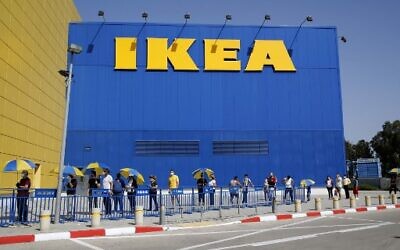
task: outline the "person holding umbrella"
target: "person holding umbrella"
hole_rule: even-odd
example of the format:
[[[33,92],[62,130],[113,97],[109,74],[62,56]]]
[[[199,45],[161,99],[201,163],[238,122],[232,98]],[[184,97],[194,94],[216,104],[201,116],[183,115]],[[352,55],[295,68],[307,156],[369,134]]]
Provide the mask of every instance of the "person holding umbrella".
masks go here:
[[[88,187],[89,187],[88,191],[89,199],[89,210],[90,214],[92,213],[93,203],[94,200],[94,207],[97,208],[98,208],[98,198],[92,196],[93,189],[97,189],[100,188],[100,181],[96,176],[96,171],[92,170],[88,182]]]
[[[29,177],[28,176],[28,170],[24,170],[20,173],[22,173],[22,177],[19,182],[16,183],[17,191],[17,202],[18,216],[18,220],[21,224],[25,225],[29,225],[27,217],[28,217],[28,206],[29,190],[31,186],[31,181]]]
[[[205,198],[204,187],[206,186],[207,182],[205,178],[204,177],[204,173],[201,173],[200,177],[197,181],[198,195],[198,201],[200,206],[205,204],[204,203]]]
[[[103,172],[103,177],[104,175],[102,182],[103,189],[105,189],[107,193],[107,196],[103,198],[103,201],[105,209],[105,214],[107,215],[111,215],[111,209],[112,204],[111,203],[111,199],[113,187],[113,179],[110,173],[109,169],[104,169]]]

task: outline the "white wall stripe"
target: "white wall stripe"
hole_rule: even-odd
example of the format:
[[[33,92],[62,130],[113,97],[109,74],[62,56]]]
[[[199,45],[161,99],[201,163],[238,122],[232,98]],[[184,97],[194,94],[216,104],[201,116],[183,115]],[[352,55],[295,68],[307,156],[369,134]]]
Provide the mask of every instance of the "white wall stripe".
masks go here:
[[[275,216],[260,216],[260,221],[266,222],[267,221],[276,221],[277,219],[278,218],[274,215]]]

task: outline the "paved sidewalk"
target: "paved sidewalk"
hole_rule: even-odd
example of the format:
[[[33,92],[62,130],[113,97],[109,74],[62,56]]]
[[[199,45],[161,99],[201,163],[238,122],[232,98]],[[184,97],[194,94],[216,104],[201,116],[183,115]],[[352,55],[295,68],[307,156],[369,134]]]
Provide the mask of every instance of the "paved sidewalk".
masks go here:
[[[166,224],[164,228],[201,226],[208,225],[213,225],[223,223],[227,223],[258,215],[260,216],[267,215],[273,215],[270,206],[258,206],[260,207],[236,208],[207,211],[203,213],[197,212],[190,214],[176,214],[172,216],[166,216]],[[314,198],[319,197],[321,200],[322,210],[330,210],[334,207],[332,200],[329,200],[323,189],[318,189],[314,191],[317,195],[312,195],[310,202],[302,203],[302,212],[306,212],[315,211]],[[69,222],[61,224],[52,224],[49,231],[45,233],[67,232],[77,230],[87,230],[92,229],[89,222]],[[31,227],[23,226],[8,227],[0,228],[0,236],[30,234],[42,234],[39,230],[39,224],[33,224]],[[364,195],[371,195],[371,206],[378,206],[378,194],[385,195],[385,204],[391,204],[391,200],[387,191],[360,191],[360,199],[356,201],[356,207],[365,207]],[[125,228],[130,227],[135,228],[134,219],[121,219],[119,220],[101,220],[101,227],[107,229]],[[295,213],[294,205],[278,205],[276,208],[276,214],[280,214]],[[159,226],[159,217],[144,217],[144,226],[156,227]],[[350,201],[343,198],[340,202],[340,208],[350,208]]]

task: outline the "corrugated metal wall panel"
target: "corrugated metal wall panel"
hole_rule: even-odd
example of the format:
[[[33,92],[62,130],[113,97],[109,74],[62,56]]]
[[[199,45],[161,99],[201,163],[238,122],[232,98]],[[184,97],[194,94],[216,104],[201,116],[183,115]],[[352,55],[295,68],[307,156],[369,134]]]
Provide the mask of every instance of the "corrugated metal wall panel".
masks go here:
[[[331,27],[303,27],[293,44],[293,60],[297,69],[295,73],[274,72],[269,66],[261,72],[203,72],[204,63],[203,38],[216,38],[222,26],[198,25],[187,25],[179,36],[198,39],[189,51],[199,68],[200,72],[174,72],[171,68],[166,72],[149,72],[145,71],[146,55],[146,37],[168,37],[170,41],[179,33],[183,25],[166,25],[146,24],[138,39],[137,55],[138,71],[114,71],[114,37],[119,36],[137,36],[143,24],[116,24],[82,23],[70,25],[70,41],[83,45],[86,51],[74,58],[74,83],[72,91],[67,152],[67,162],[82,165],[95,161],[102,161],[111,165],[114,170],[127,166],[133,166],[146,174],[159,174],[161,185],[165,185],[169,168],[176,168],[184,185],[194,184],[189,173],[195,168],[208,166],[214,168],[221,184],[226,184],[232,176],[247,173],[260,184],[268,171],[275,171],[281,177],[288,174],[293,175],[298,179],[306,177],[316,178],[321,183],[326,176],[344,170],[343,127],[341,108],[339,72],[337,57],[336,29]],[[199,156],[177,156],[148,157],[135,155],[135,140],[200,140],[200,152]],[[269,147],[268,155],[212,155],[212,140],[267,140]],[[235,26],[226,26],[220,38],[241,39],[241,49],[238,54],[244,68],[248,59],[247,51],[259,27]],[[288,47],[298,27],[266,27],[260,33],[257,39],[283,39]],[[89,145],[92,150],[85,150]]]

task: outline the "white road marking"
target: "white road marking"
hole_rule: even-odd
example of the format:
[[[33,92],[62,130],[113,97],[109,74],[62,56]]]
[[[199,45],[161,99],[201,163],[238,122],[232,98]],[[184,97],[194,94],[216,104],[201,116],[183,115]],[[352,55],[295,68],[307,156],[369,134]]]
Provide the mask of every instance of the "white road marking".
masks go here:
[[[74,242],[82,246],[86,247],[90,249],[97,250],[105,250],[102,248],[100,248],[90,244],[86,242],[82,241],[78,239],[70,239],[70,241]]]
[[[358,223],[356,224],[345,224],[331,225],[313,226],[303,226],[299,227],[281,228],[282,229],[307,229],[324,228],[342,227],[360,226],[369,225],[373,225],[376,223]]]
[[[394,224],[390,222],[385,222],[383,223],[382,223],[366,226],[348,229],[339,230],[335,230],[326,232],[312,234],[295,236],[286,238],[272,240],[260,242],[250,243],[240,245],[236,245],[218,248],[210,249],[211,250],[222,250],[238,248],[251,246],[256,247],[257,247],[276,244],[287,242],[300,240],[312,238],[315,238],[319,236],[332,234],[335,233],[342,233],[358,231],[376,228],[387,225]]]
[[[339,216],[335,216],[335,218],[337,218],[351,220],[367,221],[371,222],[380,223],[384,222],[385,221],[377,220],[365,219],[359,218],[347,217]]]
[[[240,235],[228,238],[215,241],[208,242],[203,244],[196,245],[184,248],[178,249],[181,250],[185,250],[194,249],[202,247],[219,243],[245,237],[261,233],[269,231],[273,231],[276,230],[293,225],[296,225],[305,223],[321,219],[326,217],[317,217],[315,218],[306,220],[287,224],[273,228],[270,228],[256,231],[251,233],[245,234]]]
[[[252,229],[247,230],[241,230],[221,231],[210,231],[206,232],[188,233],[174,233],[168,234],[164,233],[160,234],[153,234],[137,235],[133,235],[127,236],[129,235],[119,236],[110,236],[102,237],[104,236],[96,237],[85,238],[85,240],[92,240],[113,239],[119,239],[136,238],[140,238],[161,237],[166,237],[181,236],[198,235],[219,234],[233,233],[250,232],[254,232],[258,230],[256,229]]]

